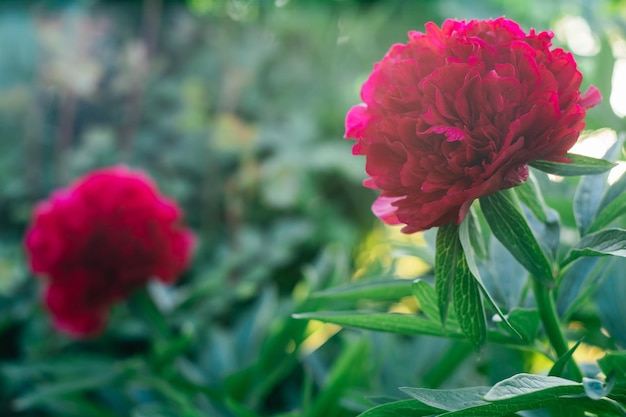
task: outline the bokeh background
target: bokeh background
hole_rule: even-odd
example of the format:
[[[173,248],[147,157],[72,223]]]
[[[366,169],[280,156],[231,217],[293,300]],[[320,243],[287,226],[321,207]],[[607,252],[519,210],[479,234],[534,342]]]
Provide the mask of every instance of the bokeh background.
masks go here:
[[[554,30],[554,43],[573,52],[584,75],[584,87],[594,83],[603,93],[604,102],[587,115],[588,134],[578,150],[598,158],[624,128],[626,109],[626,2],[617,0],[478,0],[387,0],[129,0],[45,1],[0,1],[0,416],[34,416],[352,416],[371,405],[365,397],[399,397],[398,386],[459,386],[487,384],[521,370],[542,369],[541,359],[504,349],[493,349],[478,359],[466,345],[433,338],[413,338],[343,330],[331,325],[291,319],[292,312],[342,308],[330,298],[308,299],[310,293],[361,278],[412,278],[428,271],[434,255],[426,244],[432,235],[402,236],[397,229],[383,227],[369,211],[376,194],[362,187],[364,159],[351,156],[351,142],[342,139],[345,112],[359,101],[359,90],[372,68],[394,42],[406,42],[408,30],[422,30],[424,22],[505,16],[518,21],[525,29]],[[153,285],[148,289],[162,315],[178,336],[169,341],[158,338],[142,318],[142,311],[132,300],[115,308],[107,331],[96,340],[74,341],[54,332],[40,303],[41,281],[27,271],[22,239],[33,205],[54,190],[93,168],[122,163],[145,170],[184,208],[187,222],[201,238],[192,267],[174,288]],[[571,197],[577,179],[545,179],[548,203],[559,210],[564,223],[572,227]],[[357,306],[409,312],[417,307],[408,299],[401,303]]]

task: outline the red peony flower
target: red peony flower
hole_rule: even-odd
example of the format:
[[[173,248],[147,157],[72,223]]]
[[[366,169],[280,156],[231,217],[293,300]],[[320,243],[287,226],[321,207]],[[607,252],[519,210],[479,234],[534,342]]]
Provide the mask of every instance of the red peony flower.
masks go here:
[[[374,213],[389,224],[405,224],[404,233],[411,233],[454,222],[460,225],[475,199],[524,182],[528,176],[528,163],[538,159],[567,162],[566,153],[574,144],[583,128],[586,109],[600,102],[600,92],[593,86],[582,96],[580,92],[582,77],[571,54],[559,48],[551,49],[552,33],[531,31],[527,35],[514,21],[500,18],[486,21],[445,21],[440,29],[433,23],[426,24],[426,33],[410,32],[408,44],[395,44],[374,69],[361,90],[362,104],[353,107],[346,116],[346,138],[356,139],[352,154],[366,156],[366,170],[371,178],[365,181],[365,185],[382,191],[373,208]]]
[[[93,335],[102,330],[111,305],[129,296],[131,292],[145,285],[149,279],[156,277],[166,283],[173,283],[190,261],[194,238],[190,230],[181,225],[182,214],[176,204],[159,194],[155,184],[145,174],[119,166],[91,172],[67,188],[56,191],[48,200],[41,203],[35,208],[32,224],[24,240],[30,257],[30,266],[33,272],[45,275],[50,279],[45,294],[45,301],[57,328],[76,337]]]

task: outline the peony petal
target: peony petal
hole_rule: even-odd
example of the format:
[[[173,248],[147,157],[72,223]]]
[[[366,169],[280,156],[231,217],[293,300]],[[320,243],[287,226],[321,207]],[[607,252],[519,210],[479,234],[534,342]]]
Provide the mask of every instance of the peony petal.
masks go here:
[[[602,98],[600,91],[595,86],[591,85],[585,93],[580,97],[579,104],[585,108],[589,108],[593,107],[601,102]]]
[[[379,196],[372,206],[372,212],[383,221],[387,224],[392,225],[397,225],[401,223],[398,218],[396,214],[397,208],[391,204],[395,202],[404,198],[402,197],[391,197]]]
[[[349,111],[346,116],[345,125],[345,131],[344,138],[352,138],[356,139],[360,138],[363,131],[367,125],[369,120],[369,116],[367,113],[367,104],[362,103],[352,107]]]

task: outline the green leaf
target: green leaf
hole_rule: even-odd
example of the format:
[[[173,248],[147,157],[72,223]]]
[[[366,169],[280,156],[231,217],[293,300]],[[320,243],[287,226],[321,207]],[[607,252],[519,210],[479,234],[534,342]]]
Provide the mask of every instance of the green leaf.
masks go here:
[[[312,294],[312,298],[337,300],[356,301],[365,299],[385,301],[390,300],[397,300],[404,297],[412,295],[412,281],[401,279],[386,279],[386,280],[362,282],[358,282],[347,285],[316,292]]]
[[[412,285],[412,291],[419,305],[420,310],[430,319],[434,321],[440,320],[440,316],[439,309],[437,305],[437,297],[434,288],[424,280],[420,279],[416,279]],[[448,319],[452,321],[451,315]]]
[[[489,391],[489,387],[480,386],[447,390],[405,387],[400,388],[400,390],[421,402],[423,404],[438,409],[448,411],[458,410],[478,405],[486,404],[483,398],[485,394]]]
[[[484,399],[491,402],[505,400],[521,396],[525,396],[529,399],[540,399],[544,400],[557,396],[581,394],[584,390],[581,383],[558,377],[529,374],[522,374],[515,375],[496,384],[485,394]]]
[[[521,264],[532,274],[546,285],[552,285],[552,271],[546,256],[532,233],[524,216],[514,193],[510,190],[502,190],[495,194],[480,198],[480,205],[484,215],[494,235],[507,249],[515,258]]]
[[[329,374],[321,391],[317,394],[314,402],[311,408],[305,415],[305,417],[328,417],[341,415],[340,411],[341,409],[340,403],[345,392],[363,378],[364,370],[362,365],[368,360],[369,352],[369,345],[367,340],[361,338],[360,342],[347,344],[340,355],[336,360]]]
[[[347,311],[343,312],[334,312],[312,313],[295,314],[294,317],[298,319],[303,319],[318,320],[343,326],[361,328],[370,330],[390,332],[400,334],[415,335],[419,334],[424,335],[439,336],[459,338],[464,337],[460,331],[453,331],[449,329],[443,330],[439,322],[412,315],[389,313],[368,313],[356,311]]]
[[[554,376],[559,377],[563,375],[566,365],[567,365],[576,349],[577,349],[583,340],[579,340],[573,347],[569,349],[566,353],[559,357],[550,370],[548,376]]]
[[[469,219],[473,216],[468,216],[465,221],[463,221],[459,227],[459,238],[463,250],[458,258],[464,258],[465,263],[458,265],[462,267],[465,265],[469,268],[470,273],[483,294],[489,303],[496,311],[498,315],[503,321],[506,326],[514,333],[521,337],[521,336],[517,331],[510,323],[488,291],[484,283],[474,257],[473,245],[471,244],[472,234],[481,233],[477,230],[472,230],[472,223]],[[462,269],[457,272],[458,273],[464,274],[467,272]],[[481,303],[482,316],[484,317],[485,313]]]
[[[511,327],[515,330],[515,335],[520,337],[528,343],[532,343],[535,339],[540,323],[540,318],[537,309],[525,309],[516,307],[507,314],[507,317]]]
[[[87,390],[100,388],[108,385],[118,377],[121,373],[121,369],[111,369],[107,372],[103,372],[97,375],[89,374],[81,378],[77,376],[70,380],[38,385],[33,392],[29,393],[14,400],[13,405],[16,410],[22,411],[40,404],[49,400],[53,400],[64,395],[70,394]]]
[[[588,256],[613,256],[626,257],[626,229],[606,229],[584,236],[569,252],[565,259],[562,263],[562,267],[581,257]]]
[[[547,173],[562,176],[573,176],[599,174],[608,171],[616,165],[604,159],[598,159],[576,154],[567,153],[566,157],[572,162],[555,162],[543,160],[534,161],[528,165]]]
[[[380,405],[370,409],[359,415],[358,417],[416,417],[431,416],[442,411],[442,410],[426,405],[419,401],[415,400],[402,400]]]
[[[453,283],[457,272],[458,258],[461,251],[461,246],[458,235],[458,227],[452,223],[448,223],[438,229],[436,241],[435,281],[435,287],[437,295],[441,323],[445,327],[450,300],[452,299]]]
[[[587,230],[586,233],[591,233],[599,230],[608,225],[618,218],[626,214],[626,193],[624,193],[615,198],[602,209],[596,216],[592,223]]]
[[[487,331],[486,318],[481,296],[479,284],[470,271],[462,251],[457,261],[457,269],[456,276],[453,283],[453,303],[455,312],[460,326],[463,332],[477,350],[481,348],[486,340]]]
[[[616,374],[617,379],[626,382],[626,351],[612,351],[606,352],[605,356],[597,361],[600,368],[605,375],[608,375],[612,373]]]
[[[607,187],[608,172],[601,175],[583,176],[580,180],[574,196],[574,216],[581,235],[585,235],[594,218],[599,210],[601,199],[604,200],[603,195]],[[615,144],[605,153],[604,158],[610,161],[615,161],[621,152],[623,143],[626,135],[620,134]]]
[[[531,170],[527,181],[514,188],[520,200],[533,214],[538,220],[544,223],[547,221],[547,207],[536,179]]]

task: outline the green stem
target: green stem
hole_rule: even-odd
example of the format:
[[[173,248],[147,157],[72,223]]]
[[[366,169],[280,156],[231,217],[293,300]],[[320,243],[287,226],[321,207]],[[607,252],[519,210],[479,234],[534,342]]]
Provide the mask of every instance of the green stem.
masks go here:
[[[555,304],[552,291],[546,287],[537,279],[533,278],[533,290],[540,317],[549,341],[557,356],[561,358],[569,349],[567,342],[562,331]],[[578,381],[582,381],[582,374],[579,368],[573,359],[570,359],[569,364],[570,371],[574,379]]]

